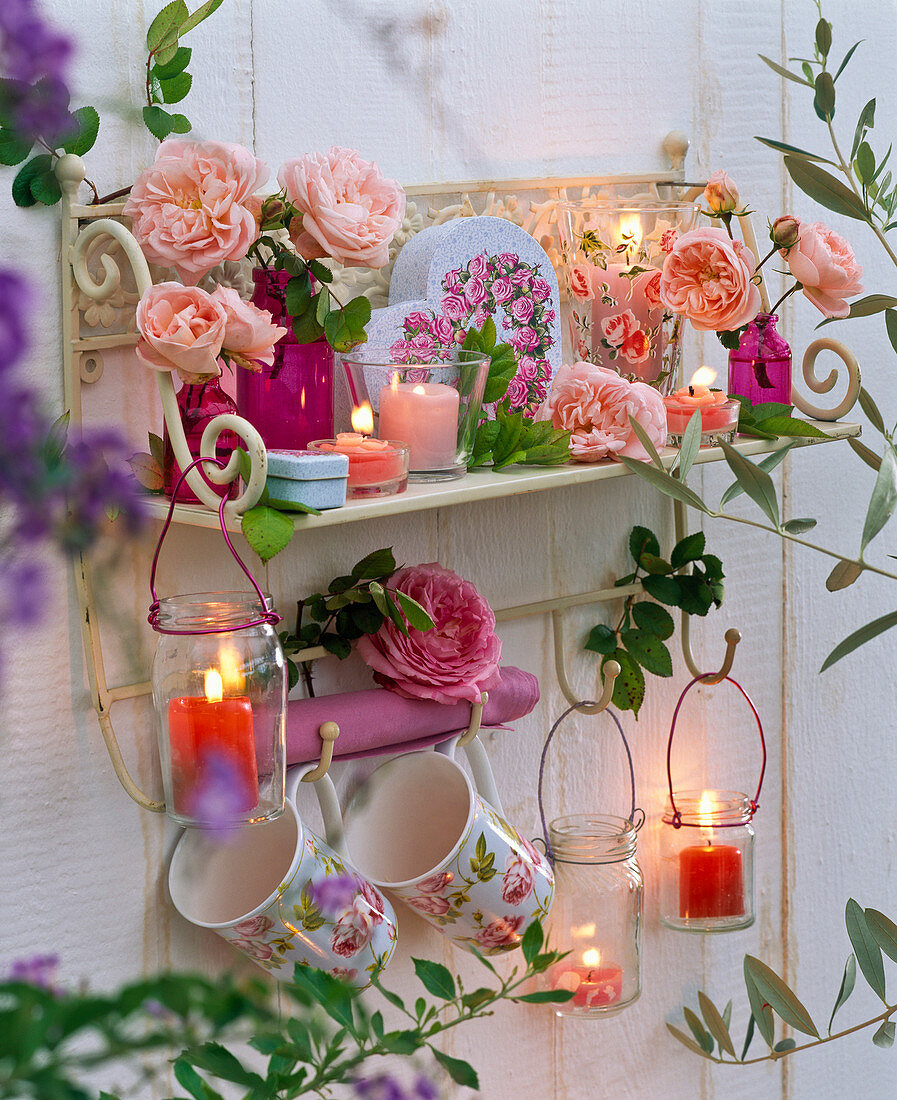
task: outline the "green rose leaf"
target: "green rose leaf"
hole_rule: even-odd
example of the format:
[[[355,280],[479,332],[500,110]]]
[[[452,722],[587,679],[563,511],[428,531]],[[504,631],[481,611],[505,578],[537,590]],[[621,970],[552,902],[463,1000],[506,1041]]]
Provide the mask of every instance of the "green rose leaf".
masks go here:
[[[435,624],[431,617],[424,607],[411,597],[397,588],[394,593],[400,608],[411,627],[420,631],[426,631],[434,628]]]
[[[612,655],[617,647],[617,638],[614,630],[603,624],[597,624],[590,632],[584,646],[586,650],[608,656]]]
[[[308,262],[308,267],[311,273],[318,281],[326,284],[332,282],[333,278],[333,272],[318,260],[313,259]]]
[[[170,114],[157,105],[143,107],[142,114],[144,123],[153,135],[160,141],[164,140],[173,130],[173,120]]]
[[[385,547],[369,554],[360,560],[352,567],[351,576],[357,580],[368,580],[392,575],[396,570],[396,563],[392,547]]]
[[[273,508],[263,505],[258,505],[243,514],[241,525],[243,534],[251,548],[258,554],[262,561],[266,563],[287,546],[291,540],[294,529],[293,520],[287,515]]]
[[[83,156],[92,149],[97,139],[100,122],[99,114],[93,106],[84,106],[73,111],[73,117],[77,123],[78,129],[77,134],[67,140],[63,146],[67,153]]]
[[[501,400],[505,396],[510,382],[516,373],[517,365],[513,350],[510,345],[503,343],[494,347],[490,354],[490,365],[484,393],[483,402],[488,404]]]
[[[12,193],[15,204],[21,207],[27,207],[34,206],[37,200],[32,191],[31,183],[51,169],[52,159],[49,154],[41,154],[26,162],[16,175],[12,185]]]
[[[639,559],[638,564],[650,574],[657,575],[669,574],[673,569],[673,565],[669,562],[648,551],[644,551]]]
[[[612,702],[619,710],[632,710],[636,718],[644,699],[645,687],[644,675],[641,668],[635,660],[626,650],[619,648],[610,656],[619,663],[621,670],[614,683]],[[610,657],[602,661],[602,671],[607,661]]]
[[[671,555],[671,564],[674,569],[679,569],[688,563],[697,560],[703,555],[705,548],[705,535],[703,531],[699,531],[686,536],[676,544]]]
[[[165,64],[155,63],[152,68],[153,75],[161,81],[177,76],[185,70],[192,57],[192,50],[187,47],[179,47],[172,59]]]
[[[284,500],[276,498],[268,497],[266,503],[271,507],[283,512],[291,512],[321,516],[320,510],[300,502]]]
[[[301,317],[312,307],[312,283],[307,271],[301,274],[290,278],[286,284],[285,297],[285,304],[287,312],[295,319]]]
[[[61,188],[57,178],[51,167],[31,178],[30,189],[33,196],[41,204],[49,206],[54,204],[61,199]]]
[[[445,1000],[451,1000],[456,995],[455,982],[450,971],[443,965],[430,960],[414,958],[412,960],[416,975],[430,994]]]
[[[187,73],[181,73],[176,76],[160,80],[160,84],[162,96],[166,104],[173,104],[179,102],[185,98],[191,89],[193,77]]]
[[[149,51],[155,51],[164,40],[174,35],[175,39],[183,25],[190,15],[184,0],[171,0],[171,2],[165,5],[153,20],[147,32],[146,44]]]
[[[649,601],[639,601],[632,606],[632,616],[637,626],[642,630],[653,634],[661,640],[665,640],[673,635],[675,628],[674,620],[668,612],[657,604]]]
[[[635,525],[632,529],[629,539],[629,549],[634,562],[639,563],[642,553],[646,552],[659,556],[660,552],[660,546],[657,536],[650,530],[642,526]]]
[[[661,603],[677,607],[681,605],[682,594],[679,578],[657,575],[647,575],[642,582],[642,586],[648,594]]]
[[[180,34],[183,35],[193,29],[217,10],[223,2],[223,0],[207,0],[201,6],[180,25]]]
[[[26,159],[32,148],[33,144],[30,140],[26,141],[21,140],[14,132],[4,129],[0,129],[0,164],[11,166],[19,164]]]
[[[633,657],[648,671],[655,675],[662,677],[671,677],[673,672],[671,656],[665,644],[653,634],[637,629],[621,631],[621,642]]]

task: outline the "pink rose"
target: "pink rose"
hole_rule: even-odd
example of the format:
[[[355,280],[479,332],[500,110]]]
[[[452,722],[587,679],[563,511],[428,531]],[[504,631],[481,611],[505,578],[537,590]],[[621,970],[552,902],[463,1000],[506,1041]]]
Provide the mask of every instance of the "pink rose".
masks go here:
[[[431,325],[431,330],[438,341],[443,344],[451,344],[454,340],[454,326],[447,316],[439,315],[433,318]]]
[[[136,314],[137,326],[140,336],[136,349],[137,357],[154,369],[168,371],[175,370],[186,384],[196,384],[221,374],[218,362],[227,323],[225,308],[209,294],[197,287],[186,287],[176,282],[165,282],[149,287],[138,303]]]
[[[481,328],[485,322],[491,315],[490,310],[483,304],[477,307],[473,316],[473,325],[477,328]]]
[[[546,324],[549,324],[555,320],[556,314],[555,310],[549,310],[544,313],[543,320]]]
[[[736,209],[739,203],[739,196],[737,188],[731,177],[724,170],[717,170],[709,178],[704,190],[704,198],[711,212],[718,214],[723,213],[730,213]]]
[[[664,253],[668,253],[672,251],[673,247],[680,236],[679,230],[674,227],[665,231],[661,237],[661,248]]]
[[[425,330],[430,330],[431,318],[428,313],[421,311],[413,311],[406,316],[405,323],[405,327],[419,328]]]
[[[402,381],[410,383],[427,383],[430,379],[430,370],[425,368],[417,369],[412,368],[403,372]]]
[[[380,924],[385,919],[386,911],[386,904],[383,898],[373,885],[366,880],[359,878],[358,883],[359,893],[355,900],[354,905],[358,910],[364,912],[366,907],[367,912],[375,926]]]
[[[651,348],[649,336],[644,331],[638,330],[627,337],[623,342],[620,348],[622,356],[631,364],[638,364],[648,360]]]
[[[408,899],[408,904],[422,913],[434,916],[444,916],[451,909],[451,904],[448,899],[437,895],[423,895],[413,897]]]
[[[594,300],[595,296],[591,276],[591,269],[587,264],[576,263],[571,266],[569,273],[571,292],[573,296],[581,301]]]
[[[240,365],[256,372],[262,364],[273,366],[276,343],[287,333],[287,329],[273,324],[271,313],[241,299],[236,290],[220,286],[210,296],[224,308],[227,318],[223,346],[229,355]]]
[[[446,274],[443,284],[445,289],[454,293],[460,292],[462,288],[459,277],[461,268],[450,269]]]
[[[274,921],[265,916],[261,915],[243,921],[232,927],[233,931],[239,934],[241,937],[248,938],[261,935],[271,930],[274,926]]]
[[[412,352],[412,347],[410,342],[403,339],[398,339],[390,347],[390,354],[395,361],[399,363],[407,363]]]
[[[517,906],[529,896],[532,891],[534,883],[534,873],[530,864],[519,856],[512,854],[508,857],[500,894],[507,905]]]
[[[516,320],[525,323],[529,322],[532,317],[534,309],[533,299],[527,297],[519,297],[514,300],[509,307],[509,311]]]
[[[482,949],[487,953],[504,948],[516,946],[520,939],[519,932],[524,920],[523,916],[511,917],[507,916],[495,920],[485,927],[478,931],[475,938]]]
[[[428,333],[421,333],[411,338],[410,342],[413,354],[416,356],[427,355],[435,349],[435,342],[433,336]]]
[[[798,242],[783,253],[792,275],[801,283],[804,295],[827,317],[843,318],[849,315],[850,307],[845,299],[862,292],[864,288],[860,281],[863,273],[848,242],[821,222],[809,224],[800,223]]]
[[[361,636],[356,645],[362,658],[374,671],[377,682],[407,698],[431,699],[442,703],[455,703],[462,699],[477,703],[482,692],[496,686],[500,681],[499,666],[501,643],[494,630],[495,618],[490,606],[480,595],[474,585],[436,563],[403,568],[394,575],[390,583],[418,601],[429,613],[435,624],[434,628],[423,632],[410,627],[407,638],[387,619],[376,634]]]
[[[334,977],[346,983],[353,983],[358,975],[358,971],[354,968],[339,967],[335,967],[330,969],[329,973]]]
[[[524,266],[519,269],[514,271],[510,276],[513,284],[518,287],[524,287],[529,288],[533,286],[533,275],[531,270]]]
[[[539,363],[530,356],[524,356],[519,360],[517,376],[525,381],[535,381],[539,376],[541,372]]]
[[[512,409],[518,409],[524,406],[528,400],[528,389],[526,383],[518,375],[511,379],[507,389],[506,394],[509,404]]]
[[[628,338],[639,329],[639,323],[632,311],[628,309],[620,313],[606,318],[601,322],[601,327],[607,341],[613,346],[618,347]]]
[[[534,329],[527,325],[522,325],[516,329],[510,337],[508,342],[518,351],[524,352],[538,344],[538,335]]]
[[[470,278],[464,286],[464,296],[466,300],[472,307],[484,303],[488,296],[488,292],[483,281],[476,278]]]
[[[211,141],[195,142],[179,138],[161,142],[153,165],[139,174],[122,212],[132,218],[132,230],[149,262],[174,268],[185,284],[194,285],[216,265],[226,260],[241,260],[258,235],[253,192],[268,179],[268,168],[242,146]]]
[[[278,173],[278,180],[292,203],[302,213],[302,228],[326,254],[347,266],[379,268],[388,263],[388,247],[404,216],[406,203],[404,191],[396,181],[385,177],[375,163],[363,160],[356,151],[333,146],[326,154],[312,153],[285,162]]]
[[[735,330],[753,319],[760,310],[760,293],[751,281],[755,270],[755,257],[740,242],[731,240],[723,229],[699,228],[688,232],[679,237],[664,262],[660,287],[660,299],[673,313],[684,314],[696,330],[709,331]]]
[[[374,922],[365,902],[360,903],[357,897],[353,906],[346,910],[335,923],[330,941],[331,950],[338,956],[346,958],[353,956],[370,944]]]
[[[519,263],[519,255],[512,253],[504,253],[499,255],[497,259],[500,267],[516,268]]]
[[[421,894],[433,894],[440,893],[449,886],[450,886],[454,879],[454,872],[441,872],[431,876],[419,883],[417,888]]]
[[[650,310],[661,309],[663,304],[660,297],[661,270],[657,269],[652,272],[645,272],[638,276],[634,284],[644,296]]]
[[[550,297],[551,293],[551,289],[547,281],[541,277],[535,277],[532,282],[532,287],[533,297],[537,300],[544,300]]]
[[[461,321],[469,314],[469,308],[463,297],[451,293],[443,298],[441,304],[441,312],[452,321]]]
[[[488,273],[488,262],[484,253],[473,257],[468,266],[469,273],[472,278],[481,279]]]
[[[511,299],[514,293],[514,287],[510,279],[506,276],[501,276],[493,282],[491,287],[493,298],[497,303],[502,304]]]
[[[242,951],[257,961],[264,962],[270,960],[274,954],[274,950],[272,946],[264,941],[240,938],[235,938],[230,941],[235,948]]]
[[[771,228],[770,237],[773,243],[781,250],[787,251],[797,243],[800,235],[800,221],[794,215],[784,215],[775,219]]]
[[[647,461],[648,456],[631,427],[629,416],[635,417],[648,434],[655,447],[662,447],[666,438],[666,410],[659,392],[643,382],[631,383],[612,370],[586,362],[580,362],[571,366],[563,365],[554,377],[547,410],[555,428],[571,430],[570,456],[577,461],[593,462],[619,454]]]

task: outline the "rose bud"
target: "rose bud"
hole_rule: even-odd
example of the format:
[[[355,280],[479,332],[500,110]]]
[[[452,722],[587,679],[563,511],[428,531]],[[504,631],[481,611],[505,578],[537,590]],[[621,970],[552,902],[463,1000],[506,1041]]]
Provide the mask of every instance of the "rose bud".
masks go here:
[[[731,213],[738,207],[739,197],[737,188],[731,177],[725,171],[719,170],[710,175],[704,191],[704,198],[710,210],[715,214],[722,214]]]
[[[796,244],[799,238],[800,228],[800,221],[792,215],[782,215],[775,220],[770,231],[770,239],[775,246],[783,250],[788,250]]]

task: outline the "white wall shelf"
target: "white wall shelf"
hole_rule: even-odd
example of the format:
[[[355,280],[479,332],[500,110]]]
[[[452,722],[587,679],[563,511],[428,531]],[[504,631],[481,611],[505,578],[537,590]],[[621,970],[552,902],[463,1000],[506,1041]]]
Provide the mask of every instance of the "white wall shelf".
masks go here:
[[[421,511],[607,480],[611,478],[632,476],[622,464],[611,460],[593,464],[573,464],[561,467],[516,466],[498,473],[487,470],[472,471],[463,479],[440,483],[410,484],[403,494],[379,498],[349,500],[344,507],[325,511],[320,516],[296,514],[294,525],[297,532],[312,530],[369,519]],[[193,526],[219,528],[218,514],[200,505],[175,505],[174,521]],[[860,425],[840,422],[810,421],[827,435],[828,439],[800,438],[795,441],[801,446],[813,445],[860,435]],[[776,441],[744,438],[735,444],[737,450],[746,455],[761,455],[773,452],[796,440],[782,438]],[[722,448],[712,447],[700,450],[696,464],[723,461]],[[151,499],[149,507],[153,516],[164,519],[170,502],[162,496]],[[677,452],[675,448],[666,448],[662,456],[666,465],[671,465]],[[227,528],[240,531],[240,517],[230,517]]]

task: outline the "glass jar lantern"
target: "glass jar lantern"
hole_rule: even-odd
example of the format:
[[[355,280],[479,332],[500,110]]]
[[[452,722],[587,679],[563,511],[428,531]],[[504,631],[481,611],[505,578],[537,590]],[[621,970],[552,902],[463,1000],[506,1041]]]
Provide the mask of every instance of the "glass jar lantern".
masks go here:
[[[736,687],[748,704],[757,723],[762,751],[760,777],[754,798],[732,790],[674,790],[671,764],[672,746],[678,715],[686,694],[698,682],[709,679],[716,684],[715,673],[693,678],[681,694],[674,713],[668,744],[667,760],[669,796],[662,822],[660,912],[661,924],[676,930],[704,933],[729,932],[749,927],[754,921],[754,830],[751,823],[757,810],[766,764],[766,750],[762,727],[756,708],[743,688],[729,677],[722,678]]]
[[[548,940],[552,950],[570,952],[542,976],[541,988],[571,990],[572,1000],[553,1005],[558,1016],[600,1018],[633,1004],[640,994],[640,938],[643,898],[643,879],[636,855],[637,835],[633,821],[611,815],[577,814],[556,818],[548,827],[555,874],[555,896],[548,924]]]
[[[282,814],[284,807],[287,678],[284,657],[275,628],[281,618],[235,551],[227,532],[224,517],[226,498],[222,498],[219,513],[224,538],[232,554],[253,585],[253,591],[195,593],[156,598],[155,578],[158,556],[172,518],[175,498],[187,472],[203,460],[224,467],[224,461],[209,459],[193,461],[179,478],[153,561],[150,583],[153,600],[148,620],[159,636],[151,673],[167,814],[180,825],[222,828],[268,820]]]

